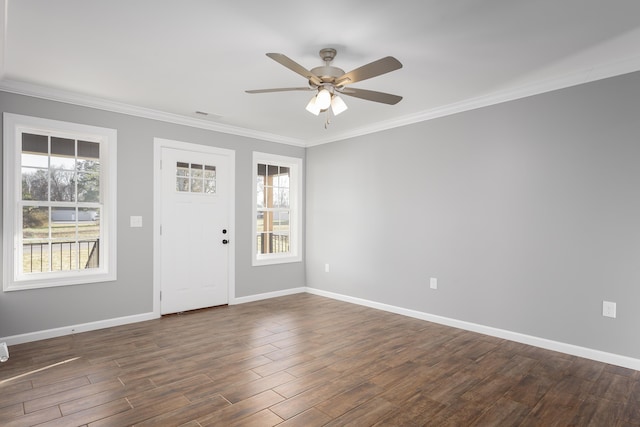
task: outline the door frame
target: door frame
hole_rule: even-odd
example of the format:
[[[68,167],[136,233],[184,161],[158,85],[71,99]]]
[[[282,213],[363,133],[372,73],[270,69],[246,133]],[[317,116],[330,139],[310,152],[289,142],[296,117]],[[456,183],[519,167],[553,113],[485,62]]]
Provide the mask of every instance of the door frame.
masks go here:
[[[228,149],[154,137],[154,163],[153,168],[154,178],[154,185],[153,240],[153,312],[157,317],[161,316],[160,294],[161,290],[161,244],[160,233],[162,206],[162,188],[161,155],[163,148],[214,154],[228,157],[229,175],[229,199],[228,216],[229,220],[228,227],[231,231],[228,247],[228,303],[232,304],[235,300],[235,238],[236,234],[235,221],[235,151]]]

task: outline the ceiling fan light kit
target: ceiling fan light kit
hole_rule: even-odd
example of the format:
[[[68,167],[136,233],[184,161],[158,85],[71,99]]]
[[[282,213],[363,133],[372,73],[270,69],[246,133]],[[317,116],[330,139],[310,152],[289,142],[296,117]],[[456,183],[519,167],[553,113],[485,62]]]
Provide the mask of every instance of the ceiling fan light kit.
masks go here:
[[[331,104],[331,98],[332,96],[330,92],[325,88],[321,88],[323,89],[320,89],[316,98],[316,103],[318,107],[321,110],[326,110]]]
[[[342,98],[337,95],[334,95],[331,102],[331,107],[334,115],[336,116],[348,109],[348,108],[346,104],[343,100]]]
[[[397,104],[402,98],[401,96],[367,90],[352,88],[346,88],[347,85],[384,74],[402,68],[402,64],[396,59],[390,56],[378,60],[362,66],[346,73],[342,69],[330,65],[337,53],[335,49],[326,48],[319,51],[321,58],[326,64],[309,70],[282,54],[278,53],[267,53],[266,55],[277,62],[304,77],[308,80],[309,87],[282,88],[250,90],[245,91],[251,94],[290,91],[308,91],[313,90],[317,92],[307,105],[305,109],[315,115],[331,110],[335,117],[349,108],[338,94],[342,94],[366,100],[392,105]]]
[[[306,107],[306,110],[313,114],[317,116],[321,111],[316,101],[317,101],[317,95],[315,95],[309,102]]]

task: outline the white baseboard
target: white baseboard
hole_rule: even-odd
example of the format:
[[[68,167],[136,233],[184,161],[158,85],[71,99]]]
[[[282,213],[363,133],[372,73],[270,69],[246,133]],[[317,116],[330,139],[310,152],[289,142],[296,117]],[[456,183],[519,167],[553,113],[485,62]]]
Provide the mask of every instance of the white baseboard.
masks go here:
[[[150,320],[159,318],[155,313],[144,313],[141,314],[116,318],[75,325],[66,326],[57,328],[16,335],[0,338],[0,341],[6,341],[7,345],[14,345],[41,340],[78,333],[85,332],[117,326],[144,321]]]
[[[159,313],[149,312],[135,315],[92,322],[82,324],[65,326],[51,329],[4,337],[0,337],[0,342],[5,342],[9,345],[14,345],[68,335],[111,327],[155,319],[160,317]],[[295,288],[235,298],[229,301],[230,305],[245,303],[305,292],[305,287]]]
[[[640,359],[638,359],[555,341],[505,330],[440,316],[363,299],[307,287],[306,292],[317,295],[398,314],[478,333],[563,353],[640,371]]]
[[[231,305],[240,304],[306,292],[312,294],[398,314],[448,326],[538,347],[614,365],[636,370],[640,370],[640,359],[615,354],[523,334],[445,317],[345,295],[308,287],[299,287],[289,289],[235,298],[228,303]],[[83,332],[155,319],[160,317],[156,314],[152,312],[70,326],[5,337],[0,337],[0,342],[4,341],[9,345],[13,345]]]
[[[305,287],[300,287],[278,291],[271,292],[258,294],[242,297],[237,297],[228,303],[231,305],[240,304],[263,300],[278,297],[290,295],[300,293],[306,292],[307,288]]]

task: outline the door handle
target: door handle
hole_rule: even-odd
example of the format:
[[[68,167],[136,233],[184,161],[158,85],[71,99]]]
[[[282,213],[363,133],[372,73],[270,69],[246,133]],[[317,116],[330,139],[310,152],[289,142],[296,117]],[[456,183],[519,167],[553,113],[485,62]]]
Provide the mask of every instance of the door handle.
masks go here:
[[[225,239],[223,239],[222,242],[224,244],[228,244],[229,242],[229,240]]]

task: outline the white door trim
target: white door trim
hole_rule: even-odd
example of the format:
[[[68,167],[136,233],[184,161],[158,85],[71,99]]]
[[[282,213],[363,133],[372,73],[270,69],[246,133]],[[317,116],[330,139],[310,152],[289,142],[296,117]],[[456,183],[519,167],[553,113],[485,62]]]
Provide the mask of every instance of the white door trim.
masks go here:
[[[229,184],[230,188],[229,201],[229,228],[231,232],[228,257],[228,300],[231,305],[235,300],[235,241],[233,237],[237,235],[235,227],[235,151],[226,149],[160,138],[154,138],[154,203],[153,226],[153,313],[159,318],[161,314],[160,305],[160,294],[161,288],[160,283],[161,271],[160,232],[162,185],[162,176],[160,167],[162,149],[166,148],[207,153],[226,156],[229,158]]]

